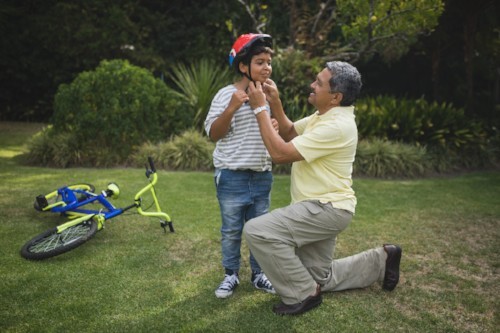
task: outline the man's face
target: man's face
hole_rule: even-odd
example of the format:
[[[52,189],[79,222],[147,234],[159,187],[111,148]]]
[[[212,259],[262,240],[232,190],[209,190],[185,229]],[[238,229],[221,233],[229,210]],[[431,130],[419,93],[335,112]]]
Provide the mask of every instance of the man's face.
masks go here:
[[[316,79],[310,86],[312,90],[308,98],[309,103],[316,107],[316,109],[322,113],[326,112],[334,106],[336,106],[332,104],[332,96],[330,93],[330,86],[329,81],[332,76],[331,72],[326,67],[317,75]]]

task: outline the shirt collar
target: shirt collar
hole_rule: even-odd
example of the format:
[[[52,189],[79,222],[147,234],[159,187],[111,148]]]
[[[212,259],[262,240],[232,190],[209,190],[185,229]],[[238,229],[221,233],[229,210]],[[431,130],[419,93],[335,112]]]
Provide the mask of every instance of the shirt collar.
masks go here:
[[[352,114],[354,113],[354,106],[338,106],[332,108],[322,115],[330,115],[343,114],[347,113]],[[319,111],[317,111],[316,110],[315,115],[320,116]]]

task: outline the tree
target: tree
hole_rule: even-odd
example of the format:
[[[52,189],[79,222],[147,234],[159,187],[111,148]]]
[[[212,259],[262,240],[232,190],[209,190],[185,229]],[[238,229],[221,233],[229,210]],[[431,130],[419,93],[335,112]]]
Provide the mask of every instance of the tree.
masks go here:
[[[450,102],[455,106],[464,107],[468,117],[482,119],[493,128],[499,128],[500,120],[499,106],[500,102],[500,40],[499,10],[500,2],[491,0],[478,0],[474,2],[467,0],[445,0],[445,10],[432,34],[420,36],[419,39],[401,59],[390,64],[383,63],[377,56],[371,61],[360,68],[366,81],[365,92],[371,95],[390,93],[399,97],[419,98],[423,96],[429,101]],[[374,81],[378,84],[369,84]]]
[[[5,0],[0,6],[0,28],[3,33],[0,42],[0,89],[0,119],[42,121],[47,121],[52,113],[53,98],[60,84],[71,82],[80,72],[93,69],[104,59],[126,59],[135,65],[143,67],[162,77],[169,69],[171,64],[181,61],[189,62],[203,57],[223,60],[222,54],[227,54],[232,35],[225,22],[229,14],[237,21],[239,4],[207,0],[171,0],[167,1],[149,0],[140,1],[130,0],[115,1],[109,0],[90,0],[77,2],[70,0],[22,0]]]
[[[79,72],[94,68],[101,60],[119,58],[131,60],[135,63],[148,68],[160,67],[164,60],[149,48],[150,36],[148,26],[143,25],[138,17],[145,17],[144,12],[132,2],[118,4],[112,1],[92,0],[81,2],[48,0],[44,1],[26,0],[21,2],[17,1],[8,1],[15,12],[5,22],[6,38],[2,38],[0,45],[2,52],[0,59],[0,89],[5,92],[0,101],[2,105],[6,105],[9,109],[1,111],[10,113],[13,119],[43,120],[48,118],[52,112],[52,100],[59,84],[70,82]]]
[[[262,18],[262,10],[268,8],[261,5],[250,5],[250,0],[237,0],[243,5],[253,20],[254,28],[263,31],[270,31],[282,38],[287,39],[290,46],[305,50],[310,57],[325,57],[325,55],[333,55],[329,58],[345,60],[355,63],[360,61],[365,62],[372,58],[374,54],[379,54],[388,62],[398,59],[408,51],[410,46],[417,41],[418,36],[431,32],[436,26],[444,8],[442,0],[346,0],[342,1],[330,0],[323,1],[309,0],[287,0],[285,6],[289,13],[288,17],[289,23],[285,26],[280,18],[283,14],[283,1],[269,1],[269,15],[267,19]]]

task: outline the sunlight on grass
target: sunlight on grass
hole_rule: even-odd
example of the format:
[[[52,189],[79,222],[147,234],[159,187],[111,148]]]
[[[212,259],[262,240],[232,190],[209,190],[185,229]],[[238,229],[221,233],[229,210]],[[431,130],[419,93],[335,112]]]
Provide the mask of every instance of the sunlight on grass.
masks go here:
[[[0,122],[0,158],[11,158],[27,152],[26,140],[42,129],[46,125],[39,123],[29,123],[7,122]]]
[[[25,147],[8,147],[10,148],[6,148],[0,149],[0,158],[11,158],[15,156],[19,155],[27,151]]]

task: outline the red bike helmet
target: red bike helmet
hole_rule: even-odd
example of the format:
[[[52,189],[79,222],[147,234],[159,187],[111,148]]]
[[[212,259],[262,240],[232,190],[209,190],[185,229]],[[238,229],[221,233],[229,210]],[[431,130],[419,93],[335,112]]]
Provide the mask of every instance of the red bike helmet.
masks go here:
[[[237,70],[237,67],[242,58],[245,56],[253,45],[261,44],[268,47],[272,48],[272,37],[267,34],[256,34],[250,33],[248,34],[244,34],[238,37],[234,43],[230,52],[229,57],[229,63],[230,67],[235,67]]]

